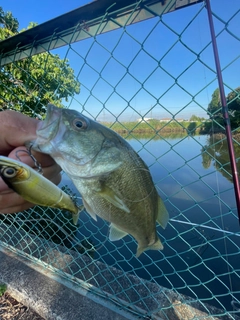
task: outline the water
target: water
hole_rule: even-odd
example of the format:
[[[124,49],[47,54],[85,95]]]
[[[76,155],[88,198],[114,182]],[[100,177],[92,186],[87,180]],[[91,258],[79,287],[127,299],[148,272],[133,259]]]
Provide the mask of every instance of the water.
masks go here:
[[[138,260],[134,256],[136,249],[136,243],[130,235],[114,243],[108,241],[108,224],[99,218],[96,223],[87,213],[82,213],[78,236],[80,240],[87,238],[91,239],[97,248],[94,258],[118,268],[177,291],[202,300],[218,307],[232,310],[231,302],[235,299],[239,299],[240,278],[239,259],[240,238],[236,207],[226,142],[216,137],[202,136],[187,137],[174,135],[159,139],[140,136],[135,139],[127,140],[140,155],[150,168],[153,178],[170,214],[170,222],[165,231],[158,225],[158,232],[164,245],[164,251],[149,251],[141,255]],[[72,184],[65,176],[63,184]],[[224,230],[230,232],[225,234]]]

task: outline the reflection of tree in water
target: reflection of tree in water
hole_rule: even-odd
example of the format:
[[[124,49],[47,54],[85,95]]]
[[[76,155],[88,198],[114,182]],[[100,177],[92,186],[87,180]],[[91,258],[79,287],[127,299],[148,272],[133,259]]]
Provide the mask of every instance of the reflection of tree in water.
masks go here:
[[[210,135],[207,141],[207,145],[203,146],[201,152],[202,150],[202,162],[204,169],[208,169],[212,163],[216,168],[218,171],[222,173],[222,175],[232,182],[232,173],[228,151],[228,147],[226,137],[220,137],[217,135]],[[238,170],[240,170],[240,147],[239,143],[235,140],[234,141],[234,147],[237,164]]]

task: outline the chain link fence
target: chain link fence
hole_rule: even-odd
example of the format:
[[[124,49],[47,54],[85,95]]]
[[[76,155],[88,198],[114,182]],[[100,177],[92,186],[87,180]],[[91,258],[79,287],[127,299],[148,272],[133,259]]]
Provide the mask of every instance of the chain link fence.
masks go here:
[[[77,226],[73,226],[70,213],[43,207],[38,207],[12,215],[0,215],[1,245],[46,267],[131,312],[139,318],[185,319],[238,319],[240,315],[240,273],[239,260],[240,234],[229,159],[219,96],[214,106],[212,93],[218,88],[205,2],[200,2],[174,11],[181,1],[160,1],[116,2],[115,6],[104,7],[104,1],[96,1],[82,8],[87,19],[78,18],[78,23],[67,29],[56,29],[50,24],[44,24],[28,30],[28,37],[23,33],[16,36],[23,41],[14,47],[14,37],[2,41],[0,108],[4,109],[14,109],[34,117],[43,118],[47,100],[67,108],[73,108],[115,130],[125,137],[148,165],[158,190],[170,214],[170,221],[165,231],[159,230],[164,246],[164,251],[146,251],[138,260],[135,256],[136,242],[130,235],[113,243],[108,238],[108,223],[100,219],[96,222],[86,212],[82,212]],[[229,105],[240,100],[238,88],[240,60],[239,50],[240,46],[239,22],[240,7],[232,0],[225,11],[226,3],[213,1],[213,14],[225,88]],[[240,156],[238,125],[238,108],[231,107],[231,114],[233,139],[237,160]],[[74,89],[61,78],[68,72],[57,61],[56,54],[74,70]],[[81,196],[64,173],[60,187],[81,201]],[[54,95],[49,96],[49,88],[46,83],[55,82]],[[55,62],[55,73],[47,68],[49,60]],[[96,16],[89,15],[94,5]],[[68,18],[76,19],[73,11]]]

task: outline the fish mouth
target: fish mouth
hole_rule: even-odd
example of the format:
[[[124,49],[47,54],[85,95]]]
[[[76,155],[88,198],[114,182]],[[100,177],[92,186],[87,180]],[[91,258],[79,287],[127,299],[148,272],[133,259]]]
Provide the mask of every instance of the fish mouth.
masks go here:
[[[56,135],[58,131],[59,126],[61,119],[61,109],[51,104],[47,104],[47,112],[45,120],[38,123],[36,133],[38,138],[37,139],[38,144],[43,144],[53,139]]]

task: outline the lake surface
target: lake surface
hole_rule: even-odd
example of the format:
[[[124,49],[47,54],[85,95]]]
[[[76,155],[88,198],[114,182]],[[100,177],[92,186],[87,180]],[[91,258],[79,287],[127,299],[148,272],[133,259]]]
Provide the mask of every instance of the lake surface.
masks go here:
[[[158,191],[165,203],[170,215],[170,221],[165,231],[159,225],[157,229],[164,246],[164,251],[148,251],[141,255],[139,259],[135,259],[136,243],[130,235],[114,243],[108,240],[108,224],[99,218],[96,223],[87,213],[83,212],[80,217],[78,233],[77,237],[81,240],[87,238],[94,243],[96,250],[94,258],[107,264],[131,273],[177,291],[202,300],[216,306],[232,310],[231,302],[236,299],[240,299],[240,274],[239,259],[240,237],[235,198],[231,176],[226,141],[205,135],[188,137],[172,135],[161,139],[152,138],[142,136],[127,140],[150,168],[153,179],[157,186]],[[64,176],[62,184],[66,184],[74,189],[72,183]],[[236,151],[237,157],[240,157],[238,145]]]

